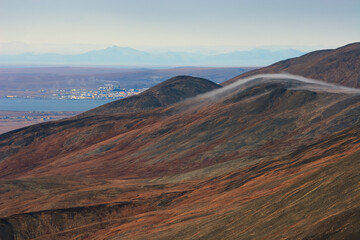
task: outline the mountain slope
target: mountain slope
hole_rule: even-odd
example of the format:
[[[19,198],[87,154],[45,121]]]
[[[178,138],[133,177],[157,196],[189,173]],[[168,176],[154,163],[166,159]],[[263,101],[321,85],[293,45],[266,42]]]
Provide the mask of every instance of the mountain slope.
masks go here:
[[[223,83],[222,85],[228,85],[240,79],[259,74],[272,73],[282,73],[284,72],[324,81],[350,87],[360,88],[360,43],[354,43],[332,50],[322,50],[309,53],[302,56],[281,61],[266,67],[258,69],[242,74]]]
[[[3,218],[0,223],[2,237],[7,232],[14,235],[19,239],[26,239],[38,237],[45,239],[86,239],[90,238],[111,239],[220,239],[228,238],[237,239],[265,238],[270,239],[286,238],[291,239],[357,239],[359,235],[359,211],[360,195],[358,190],[360,181],[359,148],[359,126],[323,139],[310,146],[301,148],[295,152],[281,158],[268,159],[254,165],[235,170],[216,177],[203,178],[189,182],[170,183],[155,181],[99,181],[89,178],[62,178],[58,177],[44,178],[20,179],[16,181],[2,180],[0,187],[4,206],[1,212],[7,211],[7,218]],[[26,213],[12,215],[20,209],[26,209]]]

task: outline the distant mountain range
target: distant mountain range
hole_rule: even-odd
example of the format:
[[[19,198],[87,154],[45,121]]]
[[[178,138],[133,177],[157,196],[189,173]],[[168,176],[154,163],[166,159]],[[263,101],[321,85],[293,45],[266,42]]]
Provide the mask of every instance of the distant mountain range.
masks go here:
[[[16,55],[0,55],[0,64],[81,64],[104,65],[192,65],[203,66],[207,65],[212,66],[264,66],[280,60],[286,58],[296,57],[304,54],[304,52],[292,49],[273,51],[262,49],[255,49],[248,51],[236,51],[227,53],[215,54],[210,54],[187,52],[147,52],[125,47],[114,46],[105,49],[86,52],[87,53],[72,55],[67,55],[51,53],[42,54],[32,53],[27,53]]]

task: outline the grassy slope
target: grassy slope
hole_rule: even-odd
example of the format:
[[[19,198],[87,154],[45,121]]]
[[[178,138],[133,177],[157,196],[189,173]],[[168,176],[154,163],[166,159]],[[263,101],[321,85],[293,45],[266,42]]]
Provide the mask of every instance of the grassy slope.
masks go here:
[[[21,238],[44,236],[44,239],[68,239],[78,237],[82,239],[92,238],[103,239],[220,239],[228,238],[247,239],[355,239],[360,236],[360,211],[360,151],[359,126],[319,141],[311,146],[301,148],[289,155],[278,159],[268,159],[253,166],[244,168],[213,178],[181,182],[176,184],[153,184],[149,181],[137,182],[126,181],[120,182],[98,182],[94,180],[81,190],[67,189],[62,186],[46,186],[38,193],[49,198],[44,189],[54,188],[63,193],[49,197],[54,200],[52,208],[66,204],[68,208],[10,216],[5,220],[12,224],[14,232]],[[29,187],[29,180],[17,180],[18,189]],[[78,205],[85,206],[84,201],[93,206],[89,208],[69,208]],[[23,194],[20,198],[23,205],[26,198]],[[16,183],[8,180],[8,186]],[[89,189],[93,197],[89,198]],[[3,197],[6,191],[2,188]]]

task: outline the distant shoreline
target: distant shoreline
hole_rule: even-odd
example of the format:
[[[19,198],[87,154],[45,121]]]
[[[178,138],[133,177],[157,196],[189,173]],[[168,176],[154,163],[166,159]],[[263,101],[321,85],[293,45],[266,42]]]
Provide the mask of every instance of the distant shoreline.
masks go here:
[[[112,101],[115,99],[97,100],[91,100],[85,99],[77,100],[65,99],[67,100],[55,99],[43,99],[21,98],[0,98],[0,111],[26,111],[49,112],[56,112],[75,111],[77,112],[86,111]]]
[[[0,134],[1,134],[17,129],[35,124],[41,123],[49,121],[53,121],[62,119],[72,117],[81,113],[83,111],[14,111],[0,110]]]

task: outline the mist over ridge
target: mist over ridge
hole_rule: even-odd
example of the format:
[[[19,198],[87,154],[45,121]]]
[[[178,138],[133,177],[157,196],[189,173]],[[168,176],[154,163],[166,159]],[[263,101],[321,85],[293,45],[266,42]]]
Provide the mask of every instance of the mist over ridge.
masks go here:
[[[285,82],[288,81],[298,81],[304,83],[293,88],[298,89],[311,90],[324,91],[334,91],[346,93],[360,93],[360,89],[356,88],[347,87],[314,79],[308,78],[298,75],[286,73],[270,73],[268,74],[260,74],[253,76],[239,79],[229,85],[227,85],[220,89],[215,90],[206,94],[218,94],[222,92],[229,91],[247,84],[247,86],[259,84],[256,80],[261,80],[261,83],[281,80]]]

